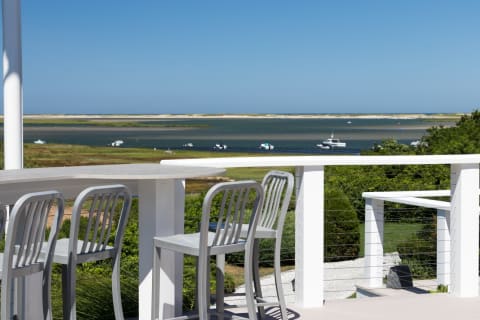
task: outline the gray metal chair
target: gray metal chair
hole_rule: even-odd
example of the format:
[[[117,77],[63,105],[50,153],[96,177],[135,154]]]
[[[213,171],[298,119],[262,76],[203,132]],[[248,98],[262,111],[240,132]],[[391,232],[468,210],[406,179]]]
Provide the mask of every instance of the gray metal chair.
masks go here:
[[[287,172],[274,170],[267,173],[263,179],[262,184],[265,194],[265,198],[258,224],[256,228],[254,247],[254,252],[252,261],[256,303],[261,318],[265,317],[264,306],[279,305],[283,320],[287,320],[288,317],[281,278],[281,243],[284,224],[294,186],[294,178],[292,174]],[[277,297],[277,302],[268,302],[264,300],[260,283],[259,266],[259,245],[261,239],[274,239],[275,244],[274,255],[274,275]],[[220,286],[217,285],[216,299],[221,302],[224,301],[224,293],[223,282],[218,279]],[[223,271],[224,267],[224,256],[217,256],[217,268]],[[247,237],[248,225],[243,225],[241,235],[241,237]],[[221,271],[218,275],[222,276]]]
[[[76,265],[84,263],[108,259],[112,259],[112,293],[115,315],[115,319],[124,319],[121,301],[120,282],[120,259],[123,236],[131,205],[131,194],[125,185],[107,185],[87,188],[78,195],[73,206],[69,237],[58,240],[54,256],[54,262],[62,265],[62,287],[64,319],[76,320],[76,298],[75,294],[76,284]],[[81,217],[85,217],[87,221],[85,229],[80,228]],[[118,222],[114,233],[115,221],[118,217]]]
[[[209,263],[212,256],[245,251],[245,260],[251,261],[253,252],[254,232],[259,216],[260,209],[262,205],[264,194],[262,186],[254,181],[241,181],[237,182],[229,182],[216,184],[208,191],[203,202],[200,232],[189,234],[179,234],[170,236],[154,238],[153,280],[152,291],[152,319],[158,319],[159,313],[159,291],[160,285],[159,278],[161,253],[163,249],[189,255],[196,256],[198,260],[197,271],[197,299],[198,315],[194,316],[203,320],[207,319],[209,308]],[[247,263],[245,269],[246,296],[253,302],[252,263]],[[256,318],[255,305],[248,305],[248,314],[250,319]],[[247,217],[249,222],[245,237],[241,238],[242,226]],[[208,231],[211,219],[217,222],[217,228],[212,232]]]
[[[4,254],[0,256],[0,274],[2,282],[1,287],[1,320],[20,318],[25,318],[21,310],[15,310],[13,301],[16,297],[14,279],[23,279],[25,276],[42,272],[42,310],[37,310],[33,312],[42,314],[44,319],[52,319],[51,298],[50,294],[51,280],[51,268],[59,227],[63,218],[64,202],[62,195],[56,191],[47,191],[27,194],[18,199],[13,208],[9,219]],[[54,208],[56,209],[45,248],[45,254],[41,254],[46,235],[48,215]],[[23,309],[29,306],[24,306]]]

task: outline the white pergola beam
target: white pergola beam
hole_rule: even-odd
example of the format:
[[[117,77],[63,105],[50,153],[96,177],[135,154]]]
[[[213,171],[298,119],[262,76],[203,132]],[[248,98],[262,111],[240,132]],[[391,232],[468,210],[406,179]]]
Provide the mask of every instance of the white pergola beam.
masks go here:
[[[4,124],[4,169],[19,169],[23,167],[23,105],[22,72],[21,24],[20,0],[2,0],[3,28],[3,62]]]

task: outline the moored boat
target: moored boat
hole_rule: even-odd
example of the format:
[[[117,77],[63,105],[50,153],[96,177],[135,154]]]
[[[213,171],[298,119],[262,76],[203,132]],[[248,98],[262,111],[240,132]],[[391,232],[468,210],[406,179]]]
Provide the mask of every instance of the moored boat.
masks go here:
[[[113,147],[119,147],[125,142],[122,140],[116,140],[112,142],[111,145]]]
[[[265,142],[260,144],[259,148],[263,150],[274,150],[274,145],[271,144],[267,142]]]
[[[334,137],[334,136],[333,132],[330,137],[322,142],[321,144],[317,144],[317,147],[324,149],[343,148],[347,147],[346,146],[346,142],[343,142],[339,139]]]
[[[225,144],[218,143],[214,145],[213,149],[216,150],[225,150],[229,147]]]

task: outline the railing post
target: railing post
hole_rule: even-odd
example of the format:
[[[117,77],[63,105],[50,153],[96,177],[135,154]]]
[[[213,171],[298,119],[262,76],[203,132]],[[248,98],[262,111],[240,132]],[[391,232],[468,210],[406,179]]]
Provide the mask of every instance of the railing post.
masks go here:
[[[450,259],[451,251],[450,224],[450,212],[446,210],[442,210],[438,209],[437,212],[437,276],[437,280],[438,284],[441,284],[446,286],[450,285],[450,269],[451,257]]]
[[[473,297],[478,296],[479,246],[479,169],[478,162],[473,164],[451,164],[451,213],[450,217],[451,237],[451,287],[450,292],[456,296],[463,297]]]
[[[368,281],[368,286],[371,288],[378,288],[383,286],[383,252],[384,224],[384,201],[370,198],[366,198],[365,202],[365,274]]]
[[[301,181],[297,197],[295,231],[295,281],[296,303],[302,307],[322,307],[324,298],[324,268],[323,264],[324,260],[324,167],[322,166],[297,167],[297,181]]]

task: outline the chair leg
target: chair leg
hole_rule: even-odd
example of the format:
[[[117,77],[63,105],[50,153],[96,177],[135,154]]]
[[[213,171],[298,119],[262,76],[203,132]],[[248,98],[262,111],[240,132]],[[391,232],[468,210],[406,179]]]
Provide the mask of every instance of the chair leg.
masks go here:
[[[285,299],[283,291],[283,287],[281,275],[281,266],[280,262],[281,254],[281,239],[275,239],[275,245],[274,268],[274,275],[278,301],[282,316],[282,320],[287,320],[288,318]]]
[[[13,287],[12,282],[15,280],[12,280],[8,281],[8,277],[2,279],[1,284],[2,291],[1,298],[0,318],[3,319],[9,319],[10,316],[12,311],[12,304],[14,304],[12,300],[15,300],[15,292],[12,292]]]
[[[45,268],[43,274],[43,284],[42,289],[43,309],[44,319],[50,320],[53,319],[53,315],[51,297],[51,265]]]
[[[222,314],[224,313],[224,292],[225,270],[225,255],[217,255],[216,258],[216,309],[217,313]]]
[[[257,319],[257,315],[255,310],[255,306],[256,306],[252,283],[253,281],[253,265],[252,258],[253,252],[250,248],[246,248],[245,255],[245,261],[251,261],[252,263],[244,263],[245,291],[246,298],[248,313],[248,317],[250,320]]]
[[[209,256],[199,256],[198,259],[198,273],[197,284],[198,288],[197,292],[198,310],[199,320],[208,320],[209,296],[210,298],[209,289],[208,277],[209,271]]]
[[[263,298],[263,295],[261,287],[259,270],[259,266],[260,244],[260,239],[255,239],[254,241],[254,245],[252,261],[253,279],[255,293],[255,297],[260,299]],[[261,305],[258,309],[260,319],[264,319],[265,317],[265,308]]]
[[[62,288],[63,310],[63,316],[64,320],[76,320],[75,282],[76,280],[75,269],[74,265],[72,269],[71,263],[67,265],[62,265]]]
[[[112,298],[114,307],[115,319],[118,320],[124,320],[124,316],[123,311],[121,298],[120,275],[120,254],[119,252],[113,260],[112,279]]]

